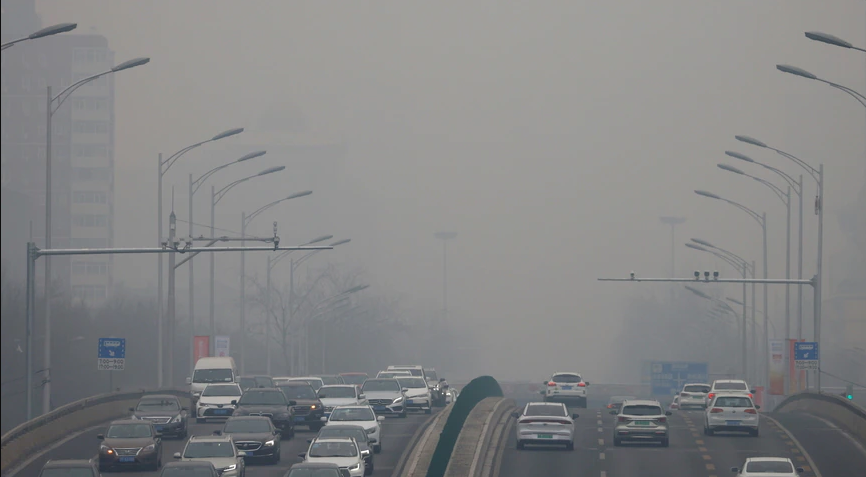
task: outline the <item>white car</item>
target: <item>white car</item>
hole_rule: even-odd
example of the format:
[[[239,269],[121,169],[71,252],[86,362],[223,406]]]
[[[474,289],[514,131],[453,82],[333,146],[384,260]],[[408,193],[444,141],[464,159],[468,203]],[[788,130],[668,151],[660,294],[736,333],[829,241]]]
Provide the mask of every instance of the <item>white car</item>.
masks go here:
[[[413,375],[407,371],[381,371],[377,373],[376,378],[387,379],[391,379],[397,377],[410,377]]]
[[[584,381],[579,373],[569,372],[555,372],[549,380],[543,383],[546,388],[541,391],[545,402],[555,402],[572,401],[576,403],[578,407],[587,408],[587,387],[589,383]]]
[[[196,422],[199,423],[205,422],[210,419],[227,419],[231,417],[236,407],[232,402],[238,400],[242,394],[240,386],[236,383],[216,383],[212,384],[208,384],[203,390],[196,404]]]
[[[331,411],[336,407],[340,406],[355,405],[367,405],[367,401],[365,395],[361,393],[359,388],[354,385],[324,385],[318,391],[318,397],[324,407],[325,416],[329,416]]]
[[[707,396],[708,402],[713,400],[714,396],[721,393],[746,395],[752,399],[754,391],[744,380],[728,379],[723,380],[715,380],[712,384]]]
[[[244,454],[237,450],[232,437],[228,435],[213,436],[191,436],[187,442],[182,452],[175,452],[173,457],[183,462],[190,461],[201,461],[210,462],[217,470],[221,477],[245,477],[245,471]]]
[[[398,382],[406,396],[406,409],[411,410],[416,409],[421,410],[428,414],[432,414],[432,396],[430,388],[424,378],[418,377],[398,377],[395,378]]]
[[[366,380],[361,389],[366,398],[373,409],[377,414],[395,414],[402,418],[406,418],[407,412],[405,405],[406,396],[405,392],[397,380],[393,378],[389,379],[377,378]]]
[[[450,404],[456,401],[459,395],[459,391],[455,388],[451,387],[446,390],[445,395],[445,402],[446,404]]]
[[[723,394],[716,394],[708,407],[705,417],[704,435],[712,435],[716,432],[747,432],[756,438],[759,434],[759,412],[760,406],[755,405],[751,397],[738,393],[725,393]]]
[[[696,408],[706,409],[708,402],[708,394],[713,386],[709,384],[691,383],[689,384],[685,384],[678,396],[679,398],[679,409],[684,410],[687,408]]]
[[[366,474],[365,469],[365,461],[356,441],[350,437],[331,437],[329,438],[319,438],[313,439],[306,453],[299,454],[305,462],[314,463],[333,463],[340,467],[340,469],[348,471],[348,475],[352,477],[362,477]]]
[[[516,432],[517,449],[524,449],[526,444],[557,445],[563,445],[569,450],[574,450],[574,419],[578,419],[578,414],[569,415],[568,410],[564,403],[551,403],[529,402],[524,408],[522,412],[516,411],[511,416],[517,419]]]
[[[329,417],[321,417],[326,426],[330,424],[352,424],[361,426],[365,429],[372,445],[374,453],[379,454],[382,448],[381,441],[381,429],[380,422],[384,421],[385,417],[376,415],[371,406],[343,406],[335,408],[331,413]]]
[[[730,471],[741,477],[795,477],[804,472],[804,468],[795,467],[792,461],[788,458],[772,457],[754,457],[747,458],[742,468],[732,467]]]

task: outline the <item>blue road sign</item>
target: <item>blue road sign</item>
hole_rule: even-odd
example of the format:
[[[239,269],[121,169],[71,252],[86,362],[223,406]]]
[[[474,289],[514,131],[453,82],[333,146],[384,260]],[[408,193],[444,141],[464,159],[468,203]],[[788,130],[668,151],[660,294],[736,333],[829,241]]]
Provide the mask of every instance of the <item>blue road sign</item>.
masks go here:
[[[114,370],[122,371],[125,367],[125,338],[99,338],[98,343],[98,358],[97,369],[101,370],[116,371]]]
[[[814,342],[794,342],[794,359],[804,361],[815,361],[819,360],[819,350],[818,343]]]
[[[708,363],[670,362],[653,362],[651,366],[651,387],[653,396],[669,396],[674,395],[681,391],[684,384],[689,383],[707,383],[709,378],[708,367]]]

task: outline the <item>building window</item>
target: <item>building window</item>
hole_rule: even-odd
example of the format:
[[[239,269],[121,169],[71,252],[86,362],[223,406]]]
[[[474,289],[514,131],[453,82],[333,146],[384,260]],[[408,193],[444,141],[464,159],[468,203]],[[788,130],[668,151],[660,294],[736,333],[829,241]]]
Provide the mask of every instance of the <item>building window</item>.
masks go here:
[[[72,123],[72,133],[109,133],[109,123],[105,121],[74,120]]]
[[[73,203],[78,204],[106,204],[108,195],[106,192],[98,191],[73,191],[72,198],[73,196]]]
[[[72,157],[79,158],[108,158],[108,147],[104,145],[80,144],[72,144]],[[83,121],[87,123],[91,121]],[[97,120],[92,122],[98,122]]]
[[[71,273],[76,276],[87,275],[89,276],[108,275],[108,262],[84,261],[74,261],[71,265]]]
[[[73,98],[73,109],[80,111],[107,111],[109,107],[108,100],[103,98]]]
[[[95,285],[72,285],[72,291],[74,296],[85,301],[105,300],[107,296],[107,291],[105,286]]]
[[[72,167],[72,179],[80,181],[102,181],[100,182],[111,181],[113,178],[113,172],[111,167]]]
[[[108,240],[104,238],[70,238],[70,247],[78,249],[83,248],[106,248],[108,245]]]
[[[72,214],[72,225],[79,227],[104,227],[108,225],[108,219],[107,215],[101,214]]]

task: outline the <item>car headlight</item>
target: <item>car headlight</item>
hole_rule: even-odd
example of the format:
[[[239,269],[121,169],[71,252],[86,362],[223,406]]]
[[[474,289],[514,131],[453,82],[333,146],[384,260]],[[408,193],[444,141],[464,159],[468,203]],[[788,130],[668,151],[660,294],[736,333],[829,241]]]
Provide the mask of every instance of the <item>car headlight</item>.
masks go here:
[[[265,448],[266,447],[271,447],[275,445],[275,441],[274,440],[270,440],[264,443]]]
[[[312,405],[311,404],[310,409],[313,410],[317,409],[317,405]]]
[[[146,452],[155,450],[155,444],[151,444],[143,448],[143,452],[144,450]]]
[[[171,422],[176,423],[181,422],[182,418],[182,416],[180,413],[173,418]]]
[[[192,395],[195,398],[197,398],[201,396],[201,392],[193,392]]]
[[[356,471],[360,469],[360,463],[356,463],[356,464],[348,468],[349,471]]]
[[[397,404],[403,401],[405,397],[401,396],[395,399],[394,400],[392,404]]]
[[[374,428],[366,429],[366,433],[369,434],[374,434],[377,430],[377,428],[376,427],[372,427]]]
[[[232,464],[222,469],[223,472],[231,471],[236,469],[237,467],[237,465],[236,464]]]
[[[104,444],[102,444],[99,449],[103,452],[108,451],[112,450],[111,449],[110,447]]]

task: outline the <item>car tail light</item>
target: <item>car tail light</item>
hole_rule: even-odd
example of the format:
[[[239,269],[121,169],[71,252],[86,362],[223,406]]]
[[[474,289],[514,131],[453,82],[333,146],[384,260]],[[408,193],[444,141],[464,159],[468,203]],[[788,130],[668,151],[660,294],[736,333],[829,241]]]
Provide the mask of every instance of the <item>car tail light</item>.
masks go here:
[[[555,382],[551,381],[549,383],[548,381],[548,386],[552,387],[558,385]]]
[[[752,393],[748,393],[748,397],[753,398],[753,394]]]
[[[613,408],[613,404],[608,404],[607,407],[608,409],[612,409]]]
[[[584,382],[580,382],[579,384],[578,382],[578,387],[585,387],[586,385],[586,383]]]
[[[629,419],[628,418],[623,416],[619,416],[618,418],[618,422],[622,423],[623,422],[628,422]]]
[[[757,413],[756,409],[750,408],[749,409],[745,409],[745,411],[744,412],[748,414],[757,414]]]
[[[679,395],[681,395],[681,397],[689,397],[690,395],[689,393],[683,392]]]
[[[723,409],[719,408],[712,408],[710,412],[713,413],[722,413],[723,411]]]
[[[709,393],[707,397],[708,397],[708,399],[712,400],[714,398],[715,394],[713,393]]]

